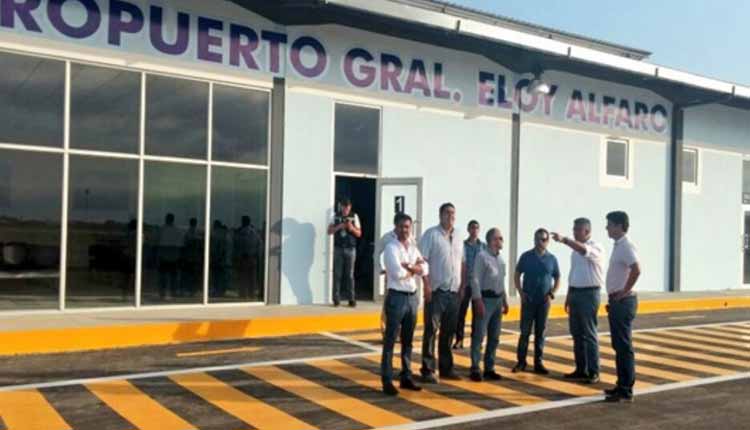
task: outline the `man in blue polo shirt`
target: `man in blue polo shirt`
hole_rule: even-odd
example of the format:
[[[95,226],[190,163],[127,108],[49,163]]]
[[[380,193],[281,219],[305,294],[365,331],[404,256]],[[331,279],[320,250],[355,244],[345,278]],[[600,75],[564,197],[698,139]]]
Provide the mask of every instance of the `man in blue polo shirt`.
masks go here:
[[[517,365],[511,370],[515,373],[526,370],[529,338],[533,326],[534,332],[534,372],[540,374],[549,374],[543,363],[543,351],[546,325],[551,303],[559,286],[560,280],[560,271],[556,257],[547,251],[550,237],[549,233],[546,229],[540,228],[535,232],[534,239],[535,245],[534,249],[527,251],[520,257],[514,274],[515,286],[521,298],[521,321],[520,328],[521,332],[517,349]],[[523,284],[520,283],[523,275]]]

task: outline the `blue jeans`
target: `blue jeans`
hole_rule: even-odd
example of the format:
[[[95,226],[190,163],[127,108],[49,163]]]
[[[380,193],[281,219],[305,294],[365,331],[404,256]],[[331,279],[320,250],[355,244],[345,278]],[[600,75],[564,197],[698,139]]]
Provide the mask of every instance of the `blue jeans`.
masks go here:
[[[400,327],[401,349],[401,363],[402,369],[400,375],[401,380],[411,378],[411,359],[414,330],[416,326],[418,307],[418,294],[408,294],[389,289],[384,306],[386,323],[383,338],[383,347],[381,359],[381,379],[383,384],[391,383],[393,379],[393,350]]]
[[[489,372],[494,370],[497,350],[501,331],[503,297],[483,297],[482,299],[485,309],[485,314],[481,319],[475,314],[473,314],[471,344],[471,372],[479,372],[480,368],[480,363],[482,342],[486,334],[487,341],[484,353],[484,371]]]
[[[601,300],[599,287],[593,288],[569,288],[568,292],[569,314],[569,328],[573,339],[576,368],[576,372],[589,376],[598,375],[600,370],[599,361],[599,347],[597,330],[598,324],[598,312]]]
[[[637,311],[638,302],[636,296],[631,296],[618,301],[609,300],[609,320],[612,346],[616,354],[617,386],[621,393],[628,395],[632,395],[632,391],[635,381],[635,360],[632,339],[632,323],[635,318]]]
[[[520,327],[521,333],[519,339],[517,351],[517,360],[519,364],[527,364],[526,358],[528,351],[529,338],[533,327],[534,333],[534,365],[540,365],[543,361],[543,351],[545,339],[546,325],[550,307],[550,304],[543,299],[531,301],[527,300],[522,301],[521,314],[521,322]]]
[[[334,247],[334,261],[333,274],[334,278],[333,289],[333,302],[339,305],[342,293],[346,295],[348,300],[353,303],[356,299],[355,294],[354,273],[356,257],[356,248],[346,248]]]

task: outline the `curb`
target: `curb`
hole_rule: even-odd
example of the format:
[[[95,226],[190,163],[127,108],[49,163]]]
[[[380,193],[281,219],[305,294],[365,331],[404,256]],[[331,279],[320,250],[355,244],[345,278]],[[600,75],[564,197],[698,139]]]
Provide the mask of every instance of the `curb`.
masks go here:
[[[45,354],[194,342],[307,334],[323,332],[342,332],[377,329],[380,325],[380,313],[360,313],[356,314],[335,314],[289,317],[262,317],[240,320],[219,320],[195,322],[158,323],[133,325],[115,325],[111,326],[0,332],[0,355]],[[711,297],[699,299],[643,300],[639,303],[638,314],[645,314],[740,308],[750,308],[750,296],[744,297]],[[550,318],[566,318],[563,304],[555,303],[550,310]],[[520,308],[515,304],[503,319],[507,321],[519,321]],[[599,316],[606,316],[605,308],[601,306]]]

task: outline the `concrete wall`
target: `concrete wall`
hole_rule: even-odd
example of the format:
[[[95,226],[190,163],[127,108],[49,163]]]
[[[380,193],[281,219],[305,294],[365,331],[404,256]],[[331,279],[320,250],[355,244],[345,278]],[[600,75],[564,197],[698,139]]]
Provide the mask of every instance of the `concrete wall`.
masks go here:
[[[519,254],[533,247],[533,234],[537,228],[542,227],[571,236],[573,219],[584,216],[592,220],[593,239],[604,244],[609,257],[613,242],[607,237],[605,216],[611,210],[624,210],[630,215],[631,223],[630,237],[637,246],[642,260],[643,275],[637,287],[641,291],[664,291],[666,287],[668,192],[667,172],[668,162],[668,146],[666,142],[630,140],[633,153],[633,188],[619,188],[603,186],[600,179],[600,155],[604,135],[526,123],[522,126],[521,137],[519,230]],[[552,243],[549,250],[558,257],[563,275],[562,291],[566,290],[570,264],[570,250],[565,246]]]

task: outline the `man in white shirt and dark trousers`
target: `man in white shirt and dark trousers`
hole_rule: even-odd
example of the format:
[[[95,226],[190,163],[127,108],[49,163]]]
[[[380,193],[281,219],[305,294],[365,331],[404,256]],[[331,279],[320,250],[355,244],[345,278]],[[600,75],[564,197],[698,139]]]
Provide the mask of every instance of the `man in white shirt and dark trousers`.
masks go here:
[[[496,352],[499,342],[501,327],[502,315],[507,314],[509,310],[505,288],[506,264],[500,253],[503,245],[503,238],[499,229],[493,228],[486,233],[487,247],[479,252],[474,263],[471,286],[471,298],[474,303],[471,343],[471,380],[481,382],[483,378],[496,381],[502,379],[495,369]],[[486,333],[487,339],[484,355],[484,372],[480,373],[481,346]]]
[[[635,381],[635,360],[632,342],[632,324],[637,312],[637,298],[633,289],[641,273],[637,251],[626,235],[629,229],[629,217],[625,212],[615,211],[607,215],[607,229],[609,237],[615,241],[610,259],[606,282],[606,286],[609,300],[607,305],[612,345],[616,355],[617,383],[613,389],[605,390],[606,402],[618,402],[622,401],[633,402],[633,388]]]
[[[604,283],[603,276],[603,266],[605,255],[604,247],[591,239],[591,221],[586,218],[579,218],[574,221],[573,233],[574,240],[556,233],[552,233],[553,239],[571,248],[572,250],[568,293],[566,297],[565,309],[569,316],[569,329],[574,341],[574,351],[576,367],[574,372],[564,375],[568,379],[576,379],[591,384],[599,382],[599,349],[597,329],[598,325],[598,314],[601,298],[601,287]]]
[[[386,326],[383,338],[383,348],[381,360],[381,378],[384,393],[388,395],[398,395],[398,390],[393,384],[393,370],[392,361],[395,342],[400,326],[401,350],[401,361],[400,388],[418,391],[422,389],[413,382],[411,368],[411,359],[413,335],[416,324],[419,301],[417,293],[417,278],[429,275],[428,266],[422,257],[420,252],[411,239],[412,218],[405,214],[398,214],[396,222],[397,239],[389,242],[385,247],[384,254],[385,270],[388,278],[387,283],[388,291],[384,306],[386,322]]]
[[[438,364],[440,377],[450,380],[461,380],[455,371],[451,346],[457,325],[460,299],[464,286],[465,275],[463,242],[454,229],[455,221],[455,206],[449,202],[440,206],[440,224],[429,229],[424,233],[420,241],[420,251],[430,266],[430,274],[423,277],[424,289],[424,329],[422,353],[422,366],[420,372],[425,383],[438,383],[435,374],[436,365],[435,354],[435,336],[439,332],[438,350],[439,354]]]

